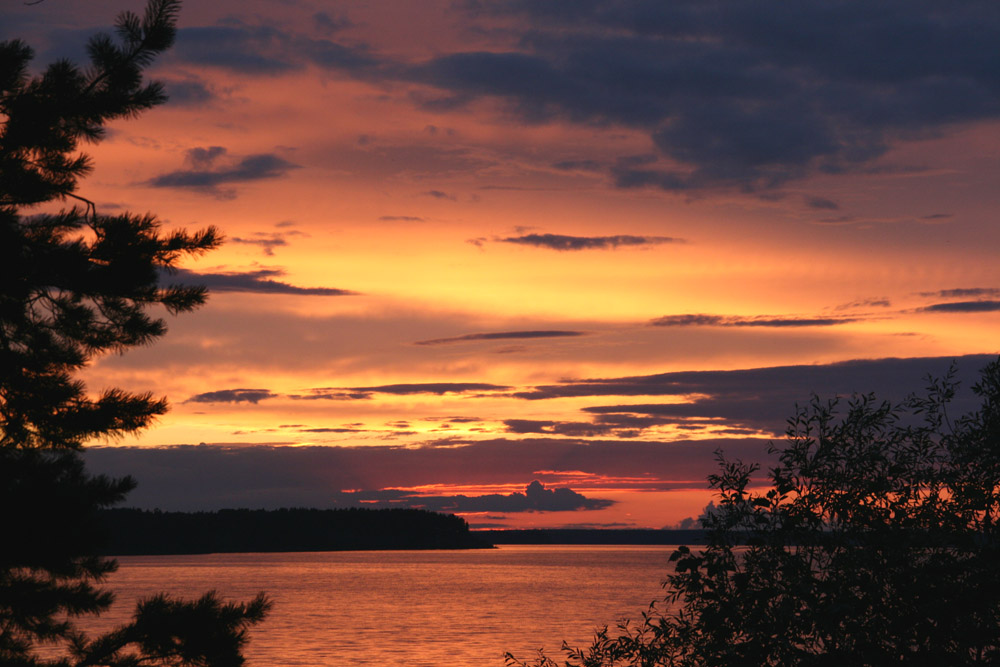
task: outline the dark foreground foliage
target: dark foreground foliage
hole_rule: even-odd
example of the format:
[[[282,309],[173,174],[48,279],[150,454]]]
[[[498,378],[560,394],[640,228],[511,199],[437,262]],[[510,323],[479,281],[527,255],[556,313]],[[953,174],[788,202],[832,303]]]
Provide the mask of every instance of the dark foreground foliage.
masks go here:
[[[331,551],[340,550],[459,549],[490,548],[490,544],[469,530],[468,524],[460,517],[413,509],[326,509],[294,509],[266,510],[231,509],[214,512],[166,512],[131,509],[108,509],[99,514],[112,538],[103,545],[103,553],[118,555],[147,554],[181,554],[225,552]]]
[[[567,666],[773,666],[1000,665],[1000,459],[1000,361],[988,364],[974,390],[982,402],[979,411],[951,420],[945,411],[956,389],[950,375],[897,405],[879,401],[872,395],[854,396],[840,414],[837,402],[814,399],[790,418],[786,443],[777,449],[778,463],[768,474],[771,488],[755,489],[751,479],[757,468],[720,457],[720,472],[708,478],[718,495],[718,509],[703,519],[709,543],[700,551],[682,547],[670,556],[675,568],[666,581],[667,598],[647,612],[638,623],[621,623],[617,633],[600,630],[590,648],[565,648]],[[556,662],[541,654],[532,664],[554,667]],[[525,665],[508,655],[508,665]]]
[[[90,439],[122,437],[142,429],[167,408],[164,400],[112,388],[94,397],[74,375],[93,358],[151,342],[166,332],[163,321],[149,315],[150,308],[161,306],[171,313],[187,312],[204,302],[204,289],[158,284],[161,272],[170,271],[182,257],[210,250],[220,242],[216,230],[165,232],[153,215],[100,215],[94,204],[77,193],[78,180],[90,171],[90,160],[77,151],[81,142],[101,140],[107,121],[136,115],[166,100],[160,85],[143,81],[143,70],[174,41],[178,0],[150,0],[142,17],[126,12],[117,21],[117,39],[102,34],[89,41],[90,65],[83,69],[65,60],[51,64],[38,76],[28,74],[33,51],[18,39],[0,43],[0,663],[3,667],[102,665],[118,667],[152,665],[229,667],[242,664],[246,629],[263,618],[270,604],[263,595],[246,604],[225,602],[211,593],[194,602],[159,596],[139,604],[133,621],[104,636],[90,638],[78,630],[77,618],[106,611],[113,597],[100,586],[117,565],[99,554],[98,511],[122,500],[134,481],[87,474],[79,451]],[[38,206],[60,200],[78,205],[58,213],[38,212]]]

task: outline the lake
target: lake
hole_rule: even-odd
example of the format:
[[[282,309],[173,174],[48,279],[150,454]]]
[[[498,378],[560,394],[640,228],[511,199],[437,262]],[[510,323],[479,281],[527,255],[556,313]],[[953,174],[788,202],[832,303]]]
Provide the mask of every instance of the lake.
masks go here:
[[[503,666],[502,652],[510,651],[524,660],[543,646],[550,657],[560,658],[563,638],[576,645],[588,644],[597,625],[613,625],[622,617],[637,619],[653,599],[662,599],[661,583],[667,573],[671,546],[537,546],[505,545],[495,549],[463,551],[395,551],[234,554],[121,557],[119,571],[110,578],[110,587],[118,593],[117,604],[99,620],[103,628],[128,619],[136,599],[162,591],[193,598],[213,588],[229,599],[248,599],[265,590],[275,602],[270,617],[254,630],[246,653],[250,666],[398,665],[436,667]]]

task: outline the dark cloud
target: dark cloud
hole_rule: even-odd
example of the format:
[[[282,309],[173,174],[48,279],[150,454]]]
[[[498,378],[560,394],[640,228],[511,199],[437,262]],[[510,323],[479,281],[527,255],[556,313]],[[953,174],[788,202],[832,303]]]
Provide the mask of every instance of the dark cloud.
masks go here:
[[[330,34],[344,30],[353,26],[353,22],[343,16],[332,16],[325,12],[318,12],[313,15],[313,19],[318,30],[324,34]]]
[[[839,210],[840,208],[838,203],[829,199],[821,197],[806,197],[806,204],[811,208],[821,210]]]
[[[594,160],[580,159],[582,160],[566,160],[557,162],[553,164],[553,168],[564,171],[598,171],[604,168],[603,164]]]
[[[934,221],[941,221],[950,219],[954,217],[953,214],[937,213],[926,215],[921,217],[921,220]]]
[[[916,358],[907,359],[858,360],[824,365],[790,366],[730,371],[693,371],[617,378],[570,380],[554,385],[542,385],[528,391],[515,393],[516,397],[533,400],[568,397],[629,396],[669,396],[675,399],[668,403],[644,402],[593,406],[582,409],[586,413],[597,416],[596,427],[642,429],[669,423],[694,427],[719,426],[742,429],[748,428],[776,434],[782,433],[795,405],[806,403],[812,394],[828,398],[875,391],[880,399],[902,400],[905,396],[926,386],[926,376],[944,377],[953,358]],[[958,376],[962,389],[952,408],[955,415],[975,408],[975,401],[969,389],[978,377],[978,371],[995,358],[987,355],[972,355],[956,359]]]
[[[495,239],[499,242],[540,247],[561,251],[572,251],[592,249],[615,249],[622,247],[644,246],[683,242],[683,240],[669,237],[620,235],[611,236],[591,237],[572,236],[553,234],[530,234],[520,236]]]
[[[725,327],[770,327],[777,328],[834,326],[858,321],[858,318],[782,318],[763,316],[751,317],[726,316],[703,314],[684,314],[660,317],[651,321],[652,326],[667,327],[706,326]]]
[[[418,222],[423,222],[426,220],[422,217],[417,216],[397,215],[385,215],[379,217],[379,221],[395,221]]]
[[[456,196],[439,190],[430,190],[422,193],[423,195],[433,197],[433,198],[446,200],[455,201],[457,200]]]
[[[257,238],[253,238],[231,237],[226,240],[233,243],[256,246],[260,247],[265,255],[269,256],[273,256],[275,247],[287,246],[287,241],[282,234],[272,234]]]
[[[207,392],[195,395],[187,399],[186,403],[236,403],[245,402],[256,404],[262,400],[276,397],[277,395],[266,389],[249,389],[242,388],[238,389],[229,389]]]
[[[510,494],[490,494],[478,496],[455,495],[447,496],[419,496],[407,490],[355,491],[335,493],[333,503],[339,506],[375,508],[416,508],[439,512],[456,513],[479,512],[505,512],[509,513],[596,510],[604,509],[614,504],[612,500],[588,498],[568,488],[548,489],[536,479],[527,486],[524,493],[515,492]]]
[[[224,147],[214,146],[207,148],[193,148],[186,153],[186,162],[189,168],[163,174],[149,180],[147,184],[154,187],[199,189],[218,194],[218,186],[280,177],[299,167],[274,154],[256,154],[237,159],[225,159],[227,151]]]
[[[741,0],[660,2],[653,0],[597,2],[512,0],[508,2],[474,3],[476,15],[490,14],[514,36],[512,49],[444,54],[394,74],[438,89],[438,98],[458,107],[483,96],[500,100],[509,112],[530,123],[560,119],[591,125],[625,125],[646,131],[663,159],[646,167],[620,165],[611,171],[620,187],[652,186],[670,190],[722,187],[761,190],[813,174],[865,170],[897,141],[941,132],[959,123],[995,119],[1000,113],[1000,57],[992,46],[1000,40],[1000,5],[980,2],[946,6],[927,0],[878,2],[823,0],[790,6],[781,2],[747,3]]]
[[[372,398],[372,393],[368,392],[358,392],[347,390],[321,389],[314,389],[306,394],[295,394],[289,395],[289,398],[296,400],[367,400]]]
[[[978,301],[951,302],[934,304],[918,309],[922,312],[942,312],[965,313],[995,312],[1000,311],[1000,301],[994,300],[980,300]]]
[[[538,330],[534,331],[520,331],[466,334],[461,336],[420,341],[415,342],[416,345],[435,345],[456,343],[470,341],[493,340],[550,338],[583,336],[586,332],[576,331],[552,330]]]
[[[429,485],[507,484],[517,480],[536,479],[548,485],[562,485],[558,471],[588,475],[588,488],[667,490],[678,488],[706,488],[705,476],[717,470],[713,451],[722,446],[728,455],[750,461],[767,462],[767,441],[751,438],[667,442],[548,438],[500,439],[477,441],[447,438],[416,447],[384,445],[370,446],[189,445],[157,448],[120,446],[87,448],[84,456],[90,473],[114,476],[133,475],[139,486],[129,496],[125,505],[153,509],[193,511],[227,508],[332,507],[337,490],[407,488]]]
[[[223,68],[242,73],[261,75],[278,74],[302,68],[309,64],[325,68],[350,71],[359,73],[376,67],[380,63],[362,46],[346,45],[327,39],[315,39],[285,31],[271,25],[250,25],[238,19],[231,19],[219,25],[183,28],[179,29],[176,44],[171,53],[174,58],[199,65]],[[323,14],[316,14],[316,27],[328,33],[347,27],[344,23]]]
[[[161,275],[161,283],[166,284],[205,286],[211,291],[220,292],[249,292],[269,294],[309,295],[326,296],[339,296],[356,295],[355,292],[334,288],[312,287],[298,287],[273,279],[284,275],[285,271],[274,269],[261,269],[253,271],[241,272],[200,273],[182,269],[177,269]]]
[[[890,299],[873,297],[874,298],[861,299],[851,302],[837,305],[833,309],[837,311],[852,310],[859,308],[876,307],[883,308],[892,306]]]
[[[202,106],[215,99],[216,95],[206,83],[198,79],[190,78],[186,79],[168,79],[162,80],[168,97],[168,103],[172,106],[194,107]]]

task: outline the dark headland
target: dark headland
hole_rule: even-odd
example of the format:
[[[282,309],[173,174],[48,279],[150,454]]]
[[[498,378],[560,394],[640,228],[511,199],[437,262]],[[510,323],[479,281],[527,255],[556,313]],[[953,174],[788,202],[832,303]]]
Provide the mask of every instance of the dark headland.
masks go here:
[[[479,534],[471,532],[465,520],[459,517],[412,509],[290,509],[268,510],[231,509],[212,512],[167,512],[132,509],[110,509],[101,511],[100,518],[105,530],[104,553],[113,556],[256,552],[301,552],[308,551],[460,549],[489,548],[493,545]]]

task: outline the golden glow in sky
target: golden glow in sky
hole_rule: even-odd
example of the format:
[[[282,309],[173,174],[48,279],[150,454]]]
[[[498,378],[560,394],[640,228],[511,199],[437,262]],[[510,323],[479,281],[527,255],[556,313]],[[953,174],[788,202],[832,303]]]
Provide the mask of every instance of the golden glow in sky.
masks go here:
[[[351,502],[420,504],[421,497],[514,497],[538,479],[545,490],[525,496],[530,511],[453,505],[476,526],[667,526],[697,514],[710,498],[705,486],[715,448],[760,461],[798,400],[874,389],[899,399],[960,356],[960,373],[970,378],[998,348],[1000,277],[997,273],[1000,113],[996,50],[976,47],[1000,37],[998,9],[976,4],[941,13],[929,5],[816,2],[782,22],[777,9],[724,1],[713,14],[698,3],[341,2],[260,0],[187,4],[175,48],[151,69],[172,100],[137,119],[116,123],[105,141],[88,149],[97,167],[81,189],[103,211],[152,211],[171,227],[219,226],[227,244],[164,280],[206,283],[213,293],[203,310],[169,322],[171,332],[153,347],[99,360],[86,372],[89,385],[148,390],[170,397],[173,410],[138,440],[91,452],[94,465],[137,474],[136,504],[167,509],[292,505],[339,506]],[[0,38],[20,37],[37,47],[38,64],[63,56],[81,60],[85,38],[142,1],[48,2],[4,7]],[[564,487],[580,497],[567,510],[550,492]],[[894,30],[905,20],[921,30]]]

